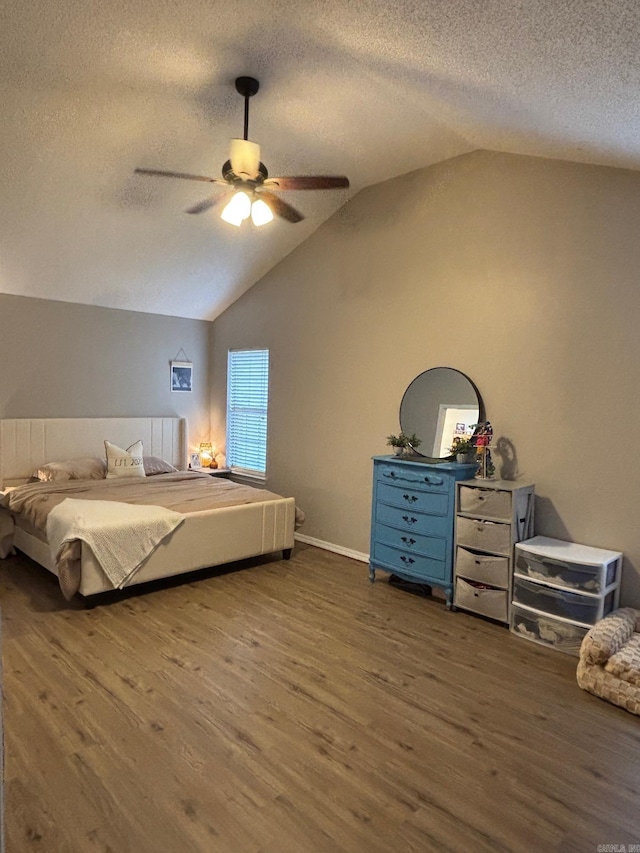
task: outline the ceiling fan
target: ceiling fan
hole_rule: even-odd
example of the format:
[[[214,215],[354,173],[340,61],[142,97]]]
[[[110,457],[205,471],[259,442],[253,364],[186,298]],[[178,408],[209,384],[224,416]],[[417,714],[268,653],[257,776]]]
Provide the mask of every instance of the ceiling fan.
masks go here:
[[[250,216],[255,225],[262,225],[272,220],[274,214],[292,223],[301,222],[304,217],[298,210],[280,198],[277,192],[292,190],[323,190],[349,188],[349,180],[342,176],[311,176],[269,177],[266,167],[260,160],[260,146],[248,139],[249,109],[249,99],[259,91],[259,82],[255,78],[243,76],[235,80],[236,91],[245,99],[243,139],[232,139],[229,159],[222,165],[222,179],[183,173],[141,168],[136,168],[135,173],[139,174],[207,182],[233,189],[231,197],[217,195],[204,200],[185,210],[190,214],[200,214],[228,200],[221,214],[222,219],[237,226]]]

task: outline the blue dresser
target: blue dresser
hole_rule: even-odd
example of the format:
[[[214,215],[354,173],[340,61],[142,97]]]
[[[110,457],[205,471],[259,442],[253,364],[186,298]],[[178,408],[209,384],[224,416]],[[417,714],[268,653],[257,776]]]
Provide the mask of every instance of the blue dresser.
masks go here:
[[[440,587],[446,592],[447,607],[451,606],[453,586],[453,540],[455,509],[455,481],[473,478],[477,464],[461,464],[453,462],[427,463],[390,456],[373,457],[374,468],[369,580],[374,581],[376,569],[381,569],[409,580]]]

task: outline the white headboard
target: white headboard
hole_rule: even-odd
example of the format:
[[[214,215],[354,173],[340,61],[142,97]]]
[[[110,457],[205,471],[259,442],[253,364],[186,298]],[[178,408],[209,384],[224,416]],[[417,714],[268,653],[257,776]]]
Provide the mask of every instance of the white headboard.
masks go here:
[[[82,456],[105,456],[104,439],[124,448],[141,439],[143,443],[144,455],[161,457],[182,470],[187,469],[187,425],[185,418],[76,418],[72,419],[14,419],[0,420],[0,489],[10,485],[16,485],[30,478],[35,470],[46,462],[59,461]]]

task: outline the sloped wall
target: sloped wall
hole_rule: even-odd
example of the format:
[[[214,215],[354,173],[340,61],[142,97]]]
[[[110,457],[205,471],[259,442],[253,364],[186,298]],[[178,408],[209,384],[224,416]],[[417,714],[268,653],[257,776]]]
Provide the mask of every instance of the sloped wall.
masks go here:
[[[632,447],[640,417],[640,284],[640,173],[490,152],[475,152],[363,191],[212,324],[212,424],[219,440],[223,437],[227,348],[264,345],[270,348],[272,373],[269,441],[269,489],[295,496],[307,515],[304,534],[358,551],[369,552],[371,455],[386,452],[385,435],[398,429],[398,408],[404,389],[419,372],[444,364],[466,372],[481,390],[496,436],[510,439],[520,475],[537,483],[537,533],[626,552],[623,602],[640,606],[640,550],[637,452]]]

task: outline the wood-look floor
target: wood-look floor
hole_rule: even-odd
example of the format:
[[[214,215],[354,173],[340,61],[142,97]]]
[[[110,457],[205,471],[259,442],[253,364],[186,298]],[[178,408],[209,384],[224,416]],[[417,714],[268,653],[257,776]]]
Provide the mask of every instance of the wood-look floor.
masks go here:
[[[381,579],[370,585],[364,564],[300,544],[289,562],[256,560],[250,567],[85,610],[63,600],[52,577],[23,556],[0,563],[4,666],[6,851],[145,853],[379,853],[402,851],[595,851],[601,844],[640,844],[640,719],[577,689],[574,659],[513,637],[505,628],[395,589]]]

